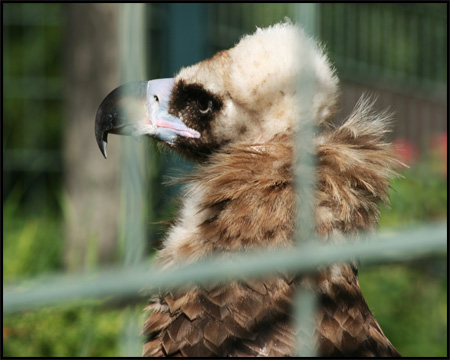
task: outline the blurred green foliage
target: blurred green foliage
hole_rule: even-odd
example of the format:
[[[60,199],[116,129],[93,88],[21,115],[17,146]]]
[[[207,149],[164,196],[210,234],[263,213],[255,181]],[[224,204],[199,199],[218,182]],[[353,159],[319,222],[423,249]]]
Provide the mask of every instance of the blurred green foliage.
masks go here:
[[[432,165],[432,161],[423,161],[401,173],[405,178],[396,178],[391,183],[390,199],[391,201],[390,208],[381,208],[380,225],[382,227],[406,226],[415,225],[429,221],[444,220],[447,216],[447,178],[438,172]]]
[[[405,265],[386,265],[370,268],[361,267],[359,273],[359,282],[366,301],[385,334],[401,354],[406,357],[447,357],[447,282],[445,253],[439,258],[432,258],[424,260],[418,260]]]
[[[367,303],[387,336],[403,356],[422,356],[426,357],[447,356],[447,283],[446,254],[442,253],[440,257],[434,257],[427,259],[419,259],[407,264],[384,265],[366,268],[362,266],[359,270],[359,282]],[[385,229],[414,226],[428,222],[447,220],[447,177],[443,170],[444,166],[443,159],[435,156],[435,154],[428,153],[408,169],[401,171],[402,176],[391,181],[390,197],[391,203],[390,207],[381,207],[380,228]]]
[[[9,193],[20,187],[23,195],[17,201],[30,212],[39,212],[53,210],[57,205],[57,195],[53,189],[60,189],[63,183],[62,168],[62,149],[64,117],[63,106],[64,83],[63,79],[64,21],[62,4],[24,3],[2,3],[3,19],[3,83],[5,91],[3,95],[2,131],[3,163],[3,202]]]
[[[3,356],[12,357],[63,357],[86,356],[120,356],[120,340],[125,319],[125,310],[107,306],[107,300],[86,300],[86,301],[46,308],[38,311],[3,317]],[[13,194],[3,203],[3,254],[3,283],[12,283],[19,279],[35,277],[51,272],[64,271],[62,262],[63,248],[63,224],[62,215],[57,215],[56,212],[26,215],[18,205],[19,194]],[[142,310],[145,305],[145,299],[137,306]]]
[[[17,191],[10,195],[3,204],[3,253],[7,255],[3,257],[3,282],[13,282],[21,278],[28,277],[45,272],[50,272],[62,269],[62,252],[64,244],[63,239],[62,219],[54,215],[44,213],[30,217],[26,216],[21,208],[17,206],[19,203],[18,199],[19,195]]]
[[[118,309],[104,308],[101,302],[85,302],[81,304],[54,307],[4,318],[3,327],[3,355],[13,357],[19,356],[24,357],[76,357],[80,356],[97,357],[101,356],[111,357],[119,355],[118,339],[121,333],[124,320],[124,310]]]

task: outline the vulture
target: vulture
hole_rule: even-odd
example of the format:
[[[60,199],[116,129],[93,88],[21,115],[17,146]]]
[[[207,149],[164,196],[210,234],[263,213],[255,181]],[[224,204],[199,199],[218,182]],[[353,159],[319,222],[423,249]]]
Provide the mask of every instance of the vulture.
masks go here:
[[[96,140],[105,158],[108,133],[154,138],[195,162],[195,167],[184,179],[182,201],[177,218],[168,230],[157,253],[157,263],[166,270],[197,262],[211,255],[218,256],[261,249],[274,250],[294,247],[297,207],[302,198],[295,190],[294,166],[297,152],[304,151],[315,156],[315,176],[309,205],[313,210],[315,238],[324,243],[338,243],[349,237],[355,238],[377,226],[379,213],[378,203],[388,203],[389,181],[403,164],[396,158],[386,137],[391,121],[388,112],[377,113],[370,98],[363,95],[345,121],[338,125],[330,121],[337,110],[338,78],[321,45],[305,33],[302,27],[287,20],[242,37],[236,45],[192,66],[183,68],[172,78],[127,83],[112,91],[100,104],[95,121]],[[236,356],[295,356],[297,331],[294,325],[293,301],[296,290],[302,285],[317,293],[314,335],[314,352],[320,356],[400,356],[385,335],[367,305],[360,288],[356,260],[318,268],[315,273],[306,275],[277,273],[261,279],[231,280],[205,286],[191,285],[173,290],[162,290],[150,300],[144,311],[147,317],[142,330],[144,356],[185,356],[189,357]],[[295,138],[308,124],[315,128],[311,146],[296,145]]]

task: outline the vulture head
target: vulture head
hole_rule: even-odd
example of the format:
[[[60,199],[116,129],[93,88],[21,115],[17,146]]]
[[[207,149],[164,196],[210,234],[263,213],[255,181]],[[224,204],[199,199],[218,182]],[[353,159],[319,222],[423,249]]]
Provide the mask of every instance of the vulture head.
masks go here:
[[[315,210],[315,232],[322,241],[336,241],[344,235],[354,235],[374,228],[378,221],[378,200],[387,202],[389,181],[399,164],[384,137],[388,129],[388,115],[374,113],[368,100],[361,100],[346,122],[337,127],[327,122],[334,112],[338,89],[338,80],[321,47],[294,24],[282,23],[244,36],[237,45],[195,65],[184,68],[173,78],[130,83],[115,89],[101,103],[95,122],[96,140],[105,158],[108,133],[153,137],[198,162],[196,170],[188,177],[178,218],[169,230],[156,259],[163,268],[177,267],[182,262],[194,262],[208,255],[266,247],[276,248],[293,246],[297,203],[303,199],[294,189],[294,134],[301,132],[305,126],[328,124],[317,128],[310,151],[317,157],[317,167],[312,199]],[[195,286],[161,293],[152,298],[147,308],[150,313],[142,331],[145,341],[143,354],[149,356],[289,356],[295,353],[297,334],[293,324],[292,303],[299,284],[312,288],[319,295],[315,329],[317,354],[324,356],[397,356],[398,353],[383,333],[364,300],[358,283],[356,265],[352,262],[319,269],[314,275],[278,274],[266,279],[235,281],[202,287]]]
[[[331,115],[336,98],[338,82],[323,52],[313,40],[307,37],[301,29],[290,24],[278,24],[269,28],[257,30],[255,34],[243,37],[233,49],[219,52],[211,58],[189,67],[184,68],[173,78],[129,83],[115,89],[104,99],[97,113],[95,131],[98,144],[105,158],[108,132],[138,136],[145,135],[153,137],[166,143],[195,160],[205,160],[211,153],[219,151],[228,144],[270,142],[274,137],[290,135],[302,121],[324,122]]]

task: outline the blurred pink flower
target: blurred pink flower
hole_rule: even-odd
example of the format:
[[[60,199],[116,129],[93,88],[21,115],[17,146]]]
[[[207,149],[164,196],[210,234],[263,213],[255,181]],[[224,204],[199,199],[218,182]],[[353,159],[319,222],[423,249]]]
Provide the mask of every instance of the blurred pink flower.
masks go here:
[[[397,139],[393,142],[393,146],[395,154],[397,155],[399,159],[408,165],[414,164],[413,163],[417,160],[419,156],[419,152],[417,148],[413,143],[408,141],[404,139]]]

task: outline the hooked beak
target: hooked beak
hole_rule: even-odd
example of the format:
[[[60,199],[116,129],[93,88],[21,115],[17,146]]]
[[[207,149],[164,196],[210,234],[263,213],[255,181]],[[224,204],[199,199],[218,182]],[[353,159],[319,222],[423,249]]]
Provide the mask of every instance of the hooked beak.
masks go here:
[[[174,83],[174,79],[171,78],[167,79],[160,79],[141,82],[131,82],[118,87],[109,94],[102,102],[97,112],[95,123],[95,136],[101,152],[106,159],[106,153],[107,139],[108,133],[123,135],[139,136],[144,135],[151,136],[168,143],[172,144],[177,136],[189,138],[200,138],[200,133],[187,127],[180,118],[174,116],[168,113],[168,109],[170,96]]]

